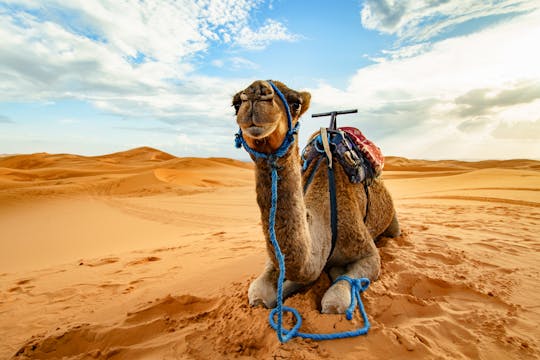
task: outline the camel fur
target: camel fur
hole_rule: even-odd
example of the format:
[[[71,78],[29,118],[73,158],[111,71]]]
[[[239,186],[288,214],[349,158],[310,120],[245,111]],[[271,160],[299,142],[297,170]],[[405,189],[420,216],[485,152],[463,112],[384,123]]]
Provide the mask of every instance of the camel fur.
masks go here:
[[[275,222],[276,238],[285,257],[286,279],[284,286],[284,297],[314,282],[325,269],[333,280],[341,275],[357,278],[364,277],[374,281],[378,278],[381,266],[379,253],[373,240],[380,236],[396,237],[400,231],[391,196],[379,177],[369,188],[370,196],[369,212],[365,224],[364,219],[367,198],[362,184],[351,184],[340,164],[334,166],[338,212],[338,235],[335,248],[329,259],[331,247],[330,205],[326,165],[319,167],[307,192],[303,195],[303,187],[306,180],[302,176],[298,141],[295,141],[284,156],[278,160],[279,172],[277,212]],[[233,103],[236,113],[236,120],[241,129],[245,141],[254,150],[269,154],[275,152],[284,140],[288,127],[285,106],[267,81],[258,80],[233,96]],[[276,304],[276,285],[278,266],[269,236],[268,227],[271,198],[271,169],[266,160],[253,158],[256,166],[256,190],[268,255],[268,259],[262,274],[251,283],[248,292],[249,303],[253,306],[262,305],[272,309]],[[342,281],[331,286],[326,292],[321,302],[322,313],[344,313],[350,303],[350,284]],[[273,82],[286,98],[293,120],[293,126],[309,107],[311,95],[307,92],[296,92],[279,81]]]

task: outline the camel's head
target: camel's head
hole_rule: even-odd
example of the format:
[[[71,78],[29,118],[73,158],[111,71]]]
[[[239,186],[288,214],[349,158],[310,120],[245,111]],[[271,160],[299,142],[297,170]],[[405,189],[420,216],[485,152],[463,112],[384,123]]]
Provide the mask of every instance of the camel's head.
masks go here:
[[[259,152],[268,153],[273,153],[279,148],[283,141],[288,129],[288,124],[286,110],[281,100],[267,81],[259,80],[254,82],[245,89],[237,93],[233,98],[233,106],[235,109],[237,122],[241,129],[245,141],[251,148]],[[296,124],[299,118],[309,107],[311,95],[307,92],[298,92],[290,89],[282,83],[278,81],[273,81],[274,85],[282,92],[286,99],[292,118],[293,126]]]

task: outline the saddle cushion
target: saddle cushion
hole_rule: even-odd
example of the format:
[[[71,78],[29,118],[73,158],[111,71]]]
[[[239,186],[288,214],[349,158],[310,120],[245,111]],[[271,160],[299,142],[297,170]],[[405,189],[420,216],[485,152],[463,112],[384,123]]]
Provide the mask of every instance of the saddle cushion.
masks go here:
[[[366,138],[358,129],[350,127],[345,127],[337,130],[326,129],[333,160],[339,162],[348,176],[351,183],[363,183],[370,185],[372,180],[380,176],[384,163],[384,158],[379,148],[372,142]],[[322,157],[327,157],[324,148],[320,131],[311,136],[309,141],[302,153],[303,164],[302,171],[305,172],[313,161]],[[317,165],[321,163],[318,160]]]
[[[374,176],[379,176],[383,170],[384,164],[384,157],[379,147],[378,147],[371,141],[365,137],[361,131],[356,128],[352,127],[340,127],[339,130],[343,131],[349,135],[350,139],[352,139],[366,158],[370,163],[374,171]]]

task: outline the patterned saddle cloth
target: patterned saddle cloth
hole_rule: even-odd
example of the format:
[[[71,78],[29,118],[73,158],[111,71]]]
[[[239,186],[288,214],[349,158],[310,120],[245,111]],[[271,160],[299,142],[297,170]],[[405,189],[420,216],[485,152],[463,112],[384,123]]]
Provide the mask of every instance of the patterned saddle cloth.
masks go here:
[[[328,137],[328,145],[332,155],[333,161],[337,160],[342,166],[352,183],[360,183],[364,182],[369,185],[373,179],[377,178],[382,172],[384,165],[384,158],[380,149],[371,141],[364,136],[360,130],[352,127],[341,127],[336,130],[328,129],[325,131]],[[303,171],[307,170],[312,161],[326,155],[322,138],[324,131],[313,134],[302,153],[303,165]]]

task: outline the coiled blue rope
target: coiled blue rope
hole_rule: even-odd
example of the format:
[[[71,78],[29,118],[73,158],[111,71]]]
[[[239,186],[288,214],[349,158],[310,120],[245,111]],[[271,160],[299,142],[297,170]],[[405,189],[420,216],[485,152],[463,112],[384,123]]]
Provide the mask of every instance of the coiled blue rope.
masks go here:
[[[346,281],[350,284],[351,290],[351,303],[346,311],[346,318],[351,321],[357,304],[364,323],[362,328],[356,330],[324,334],[304,333],[299,331],[302,324],[302,318],[298,311],[294,308],[283,306],[283,284],[285,280],[285,258],[277,241],[275,230],[275,219],[277,207],[278,193],[278,181],[279,181],[277,160],[285,155],[291,145],[295,140],[294,134],[298,132],[299,122],[292,128],[292,119],[288,105],[285,98],[278,88],[270,81],[268,81],[283,103],[286,109],[289,127],[287,134],[283,142],[276,152],[271,154],[260,153],[250,148],[243,138],[241,128],[236,135],[235,144],[238,148],[243,146],[245,150],[256,158],[261,158],[267,160],[271,168],[271,205],[269,217],[269,229],[270,239],[275,251],[276,258],[278,262],[279,272],[277,286],[277,304],[275,308],[270,311],[269,318],[270,325],[277,333],[277,337],[281,343],[285,343],[294,337],[298,337],[315,340],[326,340],[339,339],[364,335],[368,332],[370,325],[361,298],[360,294],[366,290],[370,283],[369,279],[365,278],[354,279],[344,275],[335,279],[334,284],[339,281]],[[292,329],[287,329],[283,328],[283,312],[289,312],[294,315],[296,322]],[[275,320],[277,314],[277,324]]]

